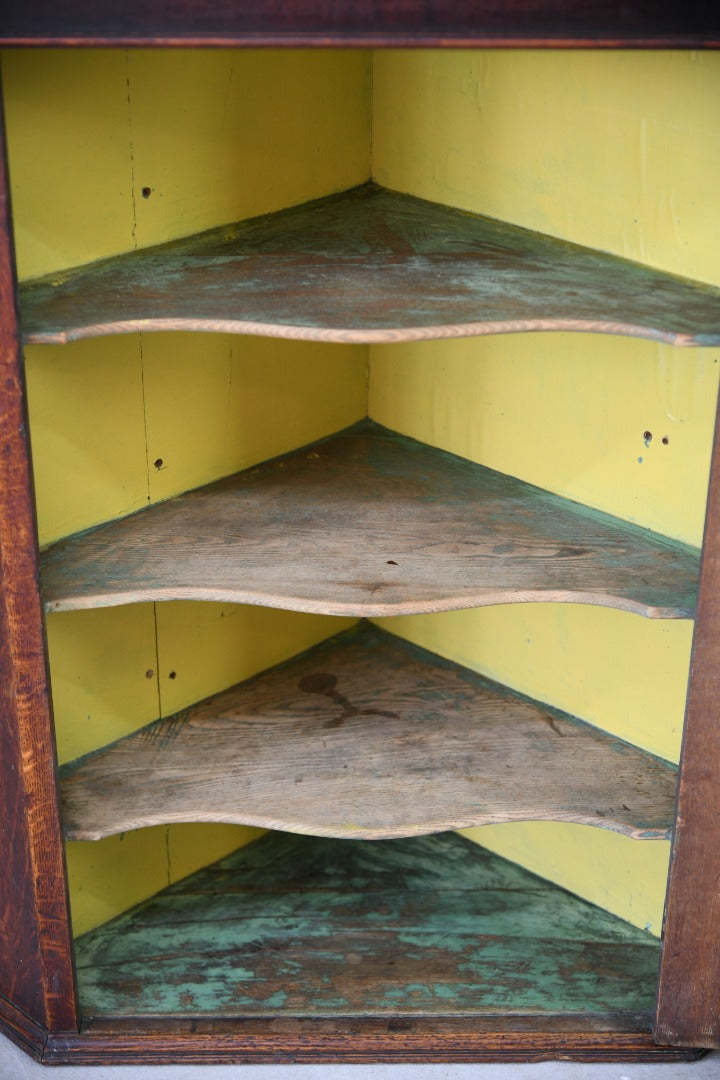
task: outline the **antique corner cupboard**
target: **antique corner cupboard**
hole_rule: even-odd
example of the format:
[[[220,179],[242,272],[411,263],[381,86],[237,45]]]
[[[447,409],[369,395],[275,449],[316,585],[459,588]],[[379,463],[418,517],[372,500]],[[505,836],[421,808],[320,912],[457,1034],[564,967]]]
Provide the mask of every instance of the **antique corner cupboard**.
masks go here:
[[[720,288],[677,275],[575,244],[572,212],[560,239],[518,226],[474,202],[463,128],[418,82],[407,96],[422,126],[434,125],[448,143],[442,161],[425,159],[376,81],[373,135],[369,49],[383,57],[384,84],[404,84],[384,50],[427,49],[424,65],[457,49],[567,49],[700,50],[720,45],[717,4],[372,2],[128,3],[107,14],[84,2],[10,1],[0,14],[8,127],[1,204],[0,694],[0,1018],[2,1031],[42,1062],[636,1059],[683,1060],[720,1043],[720,460],[720,435],[714,435],[702,550],[626,520],[549,489],[531,471],[444,436],[438,413],[414,423],[457,365],[451,420],[470,428],[456,343],[523,331],[531,344],[572,334],[583,344],[608,334],[659,342],[688,365],[720,344]],[[623,619],[695,620],[680,770],[617,726],[617,735],[493,681],[454,661],[474,654],[412,629],[449,613],[536,602],[621,609]],[[608,827],[638,846],[673,837],[662,941],[457,834],[456,829],[532,820]],[[29,109],[17,138],[9,77],[32,55],[32,101],[61,102],[62,124],[73,124],[61,81],[42,74],[64,48],[75,47],[82,95],[90,102],[114,63],[124,108],[137,92],[144,47],[160,75],[145,86],[147,130],[130,107],[132,154],[124,180],[93,193],[112,143],[82,135],[88,175],[69,190],[37,148],[38,168],[21,164],[19,145],[51,127]],[[50,688],[60,713],[63,626],[115,626],[115,652],[123,654],[147,612],[152,654],[113,731],[88,721],[58,769]],[[227,182],[215,169],[214,210],[204,217],[203,169],[188,201],[167,170],[146,178],[141,153],[205,108],[210,129],[241,94],[247,106]],[[115,852],[135,874],[152,873],[158,849],[130,839],[162,835],[171,881],[118,901],[73,942],[69,904],[78,927],[81,900],[69,893],[64,840]],[[108,489],[138,452],[141,491],[103,499],[67,474],[49,485],[64,509],[43,539],[47,461],[62,462],[78,426],[66,404],[86,396],[108,450]],[[250,825],[272,830],[233,851],[212,846],[190,859],[170,840],[175,821]],[[262,643],[233,677],[203,676],[221,639],[241,652],[250,638]],[[195,77],[190,46],[237,56],[184,98],[178,88]],[[651,425],[635,433],[637,467],[676,438]],[[48,208],[43,220],[23,220],[22,186],[31,176]],[[563,435],[552,421],[540,447],[516,432],[524,462],[544,457]],[[109,695],[117,658],[109,646],[89,676]],[[41,253],[36,269],[16,271],[13,233]],[[134,411],[111,389],[138,358]],[[67,391],[63,357],[78,347],[91,362]],[[224,443],[212,465],[193,474],[191,461],[221,433]],[[66,215],[85,224],[56,251],[54,225]],[[173,453],[154,448],[157,393]],[[162,655],[183,622],[185,667]],[[482,63],[462,91],[483,110]],[[277,115],[264,112],[269,82],[285,87]],[[656,163],[648,131],[641,150],[643,183]],[[38,401],[52,413],[54,443],[44,443]],[[617,403],[634,356],[619,354]],[[254,445],[229,452],[231,438],[252,428]],[[101,408],[90,385],[99,367],[107,381]],[[223,387],[213,412],[202,410],[214,378]],[[418,167],[433,177],[425,187],[402,179]],[[153,356],[168,341],[158,392]],[[174,451],[191,462],[173,479]],[[253,195],[222,201],[239,183]],[[516,183],[510,169],[488,191]],[[181,430],[195,408],[199,432]],[[35,390],[35,364],[51,375]],[[127,229],[109,235],[119,212]],[[153,213],[169,223],[153,233]]]

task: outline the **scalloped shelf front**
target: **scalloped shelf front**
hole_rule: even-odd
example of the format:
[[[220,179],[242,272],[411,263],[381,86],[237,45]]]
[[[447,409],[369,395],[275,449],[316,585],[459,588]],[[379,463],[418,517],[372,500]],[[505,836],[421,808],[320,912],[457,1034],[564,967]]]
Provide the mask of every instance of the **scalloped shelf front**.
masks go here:
[[[686,617],[694,611],[700,556],[694,549],[364,421],[330,439],[53,545],[41,558],[43,595],[48,612],[177,599],[249,603],[309,612],[356,616],[422,613],[518,602],[573,602],[615,607],[651,617]]]
[[[526,820],[567,821],[601,826],[638,838],[667,837],[674,821],[675,768],[556,709],[534,702],[370,625],[360,625],[295,658],[183,712],[157,722],[62,769],[63,824],[68,838],[91,840],[144,826],[181,821],[233,822],[313,835],[370,839],[428,834],[481,824]]]
[[[156,330],[197,330],[343,342],[372,343],[529,331],[586,331],[638,336],[679,345],[720,345],[720,290],[512,225],[368,185],[344,193],[179,240],[73,269],[23,285],[20,290],[21,322],[27,343],[59,343],[97,335]]]

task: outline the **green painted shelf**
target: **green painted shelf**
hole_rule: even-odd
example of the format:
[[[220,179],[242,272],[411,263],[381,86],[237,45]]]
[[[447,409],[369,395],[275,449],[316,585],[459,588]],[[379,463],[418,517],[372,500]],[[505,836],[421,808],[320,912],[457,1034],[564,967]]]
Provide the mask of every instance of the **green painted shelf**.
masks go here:
[[[660,945],[656,939],[455,834],[378,842],[333,840],[269,833],[232,855],[188,877],[76,942],[77,976],[85,1018],[161,1016],[384,1017],[562,1017],[584,1028],[650,1030]]]
[[[716,345],[720,343],[720,290],[518,227],[370,185],[163,245],[105,260],[26,284],[20,289],[21,325],[28,343],[58,343],[95,335],[154,330],[198,330],[346,342],[388,342],[527,331],[584,331],[633,335],[680,345]]]

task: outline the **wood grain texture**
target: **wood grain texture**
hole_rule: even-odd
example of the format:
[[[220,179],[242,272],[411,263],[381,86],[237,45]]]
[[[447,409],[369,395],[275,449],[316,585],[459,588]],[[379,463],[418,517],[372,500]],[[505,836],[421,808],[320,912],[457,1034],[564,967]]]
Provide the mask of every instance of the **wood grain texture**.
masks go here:
[[[131,911],[76,941],[80,993],[85,1016],[159,1015],[380,1017],[593,1015],[613,1018],[617,1012],[651,1017],[659,941],[598,908],[455,835],[371,843],[269,834],[238,852],[172,886]]]
[[[611,606],[651,617],[685,617],[694,610],[698,564],[697,550],[374,425],[364,422],[330,439],[54,545],[42,557],[42,591],[49,612],[149,601],[188,599],[239,602],[336,615],[376,616],[451,610],[502,603],[559,601]]]
[[[571,821],[603,826],[638,838],[668,836],[673,822],[676,769],[562,712],[534,702],[370,625],[360,625],[296,658],[175,716],[157,722],[62,769],[64,828],[69,839],[92,839],[148,825],[177,821],[235,822],[317,835],[373,839],[419,835],[492,822],[542,819]]]
[[[717,930],[720,925],[720,759],[720,561],[720,414],[715,432],[697,616],[695,625],[678,793],[677,817],[667,897],[663,950],[659,984],[656,1034],[659,1040],[681,1045],[720,1047],[720,953]]]
[[[32,1020],[22,1011],[0,994],[0,1034],[5,1036],[22,1049],[26,1053],[36,1060],[41,1060],[48,1038],[48,1033],[45,1027]]]
[[[3,773],[0,795],[0,865],[3,869],[0,885],[0,994],[37,1025],[55,1032],[76,1028],[70,934],[58,806],[57,782],[38,581],[34,514],[28,459],[21,365],[15,311],[13,254],[2,128],[0,124],[0,309],[4,313],[0,325],[0,602],[0,757]]]
[[[197,330],[343,342],[388,342],[527,331],[588,331],[638,336],[679,345],[720,345],[720,290],[493,220],[368,185],[344,193],[167,244],[91,264],[25,285],[20,292],[23,333],[28,343],[63,342],[96,335],[151,330]]]
[[[504,45],[697,47],[720,42],[720,30],[716,5],[700,0],[682,3],[677,0],[510,0],[354,0],[340,5],[326,0],[220,0],[156,0],[151,4],[132,0],[111,11],[89,0],[5,0],[0,28],[0,43],[54,44],[233,44],[471,45]]]
[[[477,1063],[499,1063],[565,1060],[627,1063],[639,1060],[655,1063],[695,1061],[703,1052],[655,1044],[642,1018],[619,1015],[613,1025],[590,1017],[569,1018],[546,1015],[541,1017],[444,1020],[431,1017],[388,1019],[357,1018],[334,1020],[306,1018],[276,1020],[264,1018],[236,1018],[226,1023],[190,1018],[176,1022],[169,1018],[148,1022],[140,1020],[89,1022],[78,1035],[50,1037],[42,1060],[47,1065],[82,1064],[101,1066],[111,1063],[140,1064],[183,1063],[187,1064],[296,1063],[454,1062]]]

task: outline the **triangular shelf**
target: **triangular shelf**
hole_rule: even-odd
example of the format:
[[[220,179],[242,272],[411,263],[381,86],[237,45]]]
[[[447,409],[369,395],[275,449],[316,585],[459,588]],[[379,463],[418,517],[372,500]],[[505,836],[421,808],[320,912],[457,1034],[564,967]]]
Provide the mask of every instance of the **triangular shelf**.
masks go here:
[[[407,1017],[500,1016],[535,1017],[564,1016],[572,1028],[572,1016],[600,1031],[631,1022],[637,1031],[650,1028],[660,944],[656,939],[456,835],[370,843],[268,834],[238,852],[168,888],[130,912],[78,939],[76,948],[79,990],[85,1016],[190,1015],[300,1017],[403,1016]]]
[[[325,836],[373,839],[427,834],[487,823],[545,819],[598,825],[640,838],[669,836],[674,818],[675,768],[569,715],[533,701],[366,623],[175,716],[160,721],[61,769],[64,828],[69,839],[93,839],[143,826],[182,821],[234,822]]]
[[[432,612],[503,603],[542,601],[576,602],[614,607],[653,617],[685,617],[694,613],[700,554],[694,549],[413,440],[365,422],[337,436],[54,545],[42,557],[42,592],[47,611],[113,606],[129,602],[188,599],[251,603],[317,613],[363,616]]]
[[[680,345],[720,345],[720,290],[498,221],[367,185],[347,192],[173,242],[94,263],[23,285],[20,291],[21,324],[28,343],[58,343],[95,335],[152,330],[200,330],[343,342],[388,342],[524,331],[588,331],[638,336]]]

